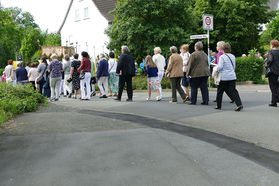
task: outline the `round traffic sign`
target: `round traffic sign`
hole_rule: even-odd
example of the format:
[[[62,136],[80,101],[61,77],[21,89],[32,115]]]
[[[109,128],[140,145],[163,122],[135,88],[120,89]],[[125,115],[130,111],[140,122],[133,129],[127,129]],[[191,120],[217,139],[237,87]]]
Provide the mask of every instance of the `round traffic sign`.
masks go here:
[[[205,19],[205,24],[208,26],[210,26],[212,21],[211,20],[211,19],[208,15]]]

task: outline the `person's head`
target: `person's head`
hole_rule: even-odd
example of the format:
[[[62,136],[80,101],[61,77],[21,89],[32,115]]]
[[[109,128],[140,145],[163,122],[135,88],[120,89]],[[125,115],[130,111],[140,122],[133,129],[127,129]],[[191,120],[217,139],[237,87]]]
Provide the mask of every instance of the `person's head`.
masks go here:
[[[17,65],[18,68],[23,67],[23,62],[19,62]]]
[[[57,60],[58,58],[57,54],[53,53],[55,54],[52,54],[50,58],[53,60]]]
[[[115,55],[114,52],[110,52],[109,55],[109,57],[113,59],[114,57],[115,59]]]
[[[248,56],[246,54],[242,54],[242,58],[244,58]]]
[[[195,44],[195,49],[196,51],[200,51],[203,50],[203,43],[200,41]]]
[[[142,62],[145,62],[145,58],[142,58]]]
[[[154,51],[155,56],[156,54],[160,54],[162,52],[160,47],[156,47],[155,46]]]
[[[185,44],[183,46],[182,44],[181,50],[182,48],[182,53],[187,53],[189,50],[189,45]]]
[[[13,60],[8,60],[8,65],[13,65]]]
[[[177,47],[173,46],[171,48],[170,46],[170,51],[172,54],[177,53]]]
[[[31,68],[36,68],[38,66],[37,63],[32,63],[31,66]]]
[[[76,59],[76,61],[79,57],[79,54],[75,53],[77,54],[74,54],[74,59]]]
[[[212,55],[213,53],[212,49],[211,51],[210,49],[209,54]]]
[[[89,58],[89,54],[87,52],[83,51],[81,54],[83,58]]]
[[[277,49],[279,46],[279,41],[277,40],[272,40],[270,43],[271,50],[272,49]]]
[[[218,56],[217,55],[217,53],[216,52],[212,52],[211,56],[212,55],[214,57]]]
[[[231,53],[231,45],[229,43],[225,43],[223,46],[223,52],[226,53]]]
[[[100,59],[105,59],[105,55],[102,53],[100,54],[99,55]]]
[[[64,59],[67,61],[71,60],[70,59],[69,55],[65,55]]]
[[[129,48],[127,46],[123,45],[121,48],[122,54],[129,52]]]
[[[156,65],[153,60],[151,56],[149,55],[145,58],[146,64],[147,65],[151,68],[155,68],[156,66]]]
[[[224,41],[221,41],[217,42],[217,51],[219,52],[223,50],[223,45],[226,43]]]
[[[47,66],[47,61],[46,57],[42,57],[41,60],[43,64],[44,62]]]
[[[25,66],[28,67],[29,67],[30,63],[29,62],[25,62]]]

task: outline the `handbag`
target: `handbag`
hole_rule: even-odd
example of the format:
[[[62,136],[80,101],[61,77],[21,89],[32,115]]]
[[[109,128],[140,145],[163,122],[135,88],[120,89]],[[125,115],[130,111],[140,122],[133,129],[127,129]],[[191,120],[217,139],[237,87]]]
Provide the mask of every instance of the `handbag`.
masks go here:
[[[97,77],[91,77],[91,84],[96,84],[97,83],[96,78]]]
[[[70,77],[71,78],[67,79],[67,82],[70,83],[72,82],[72,78]]]
[[[37,84],[43,84],[44,82],[44,74],[47,68],[47,66],[46,66],[44,71],[42,75],[43,76],[38,77],[37,80]]]
[[[82,71],[79,76],[80,81],[81,80],[85,79],[85,72]]]

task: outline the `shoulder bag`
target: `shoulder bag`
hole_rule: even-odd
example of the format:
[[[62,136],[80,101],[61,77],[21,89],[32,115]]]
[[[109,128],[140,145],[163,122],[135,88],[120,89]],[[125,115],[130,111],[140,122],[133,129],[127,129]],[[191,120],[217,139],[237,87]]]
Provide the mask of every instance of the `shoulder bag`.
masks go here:
[[[115,58],[114,61],[113,65],[109,70],[108,72],[110,73],[110,72],[114,66],[116,62]]]
[[[232,61],[230,57],[226,54],[225,54],[229,59],[231,63],[234,70],[235,72],[235,66],[234,66]]]
[[[80,81],[81,80],[85,79],[85,72],[81,71],[80,75],[79,76]]]
[[[40,76],[37,80],[37,84],[43,84],[44,82],[44,75],[47,68],[47,66],[46,66],[42,75],[43,76]]]

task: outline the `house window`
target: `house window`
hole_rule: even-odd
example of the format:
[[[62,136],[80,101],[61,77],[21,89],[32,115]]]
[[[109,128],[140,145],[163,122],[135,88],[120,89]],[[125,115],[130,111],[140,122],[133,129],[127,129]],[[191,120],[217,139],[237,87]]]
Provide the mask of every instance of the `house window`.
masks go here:
[[[89,10],[87,6],[85,9],[84,7],[84,19],[89,18]]]
[[[78,9],[76,10],[75,11],[75,21],[79,21],[80,20],[80,16],[79,9]]]

